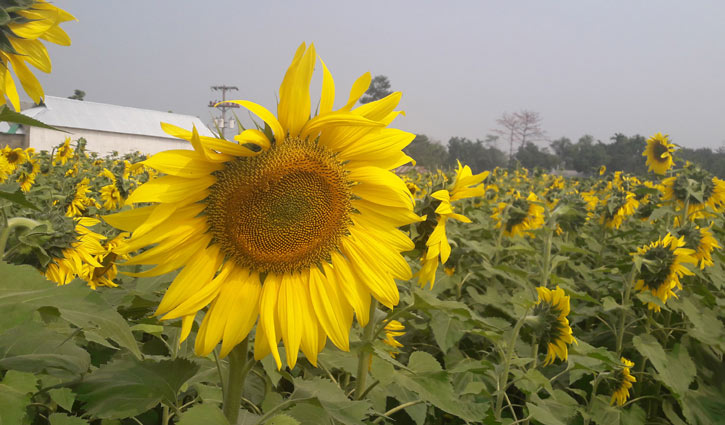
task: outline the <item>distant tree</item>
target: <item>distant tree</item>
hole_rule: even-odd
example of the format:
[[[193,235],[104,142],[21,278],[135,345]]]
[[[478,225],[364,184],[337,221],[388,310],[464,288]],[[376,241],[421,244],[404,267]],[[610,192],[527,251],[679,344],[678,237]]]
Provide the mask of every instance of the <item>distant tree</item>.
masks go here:
[[[515,114],[504,113],[501,117],[496,120],[499,127],[492,131],[497,134],[507,142],[509,146],[509,158],[513,157],[513,148],[517,140],[520,124],[520,122]]]
[[[542,127],[543,117],[537,112],[526,110],[522,110],[513,114],[505,113],[497,120],[498,128],[494,129],[494,132],[508,142],[509,148],[509,158],[513,160],[514,146],[518,146],[521,150],[525,147],[527,142],[536,142],[545,138],[545,133]]]
[[[494,146],[481,140],[471,141],[470,139],[459,137],[452,137],[448,143],[448,150],[449,166],[452,167],[456,166],[458,161],[471,167],[472,171],[476,173],[497,167],[506,165],[507,159],[504,153]]]
[[[569,138],[563,137],[562,138],[555,140],[550,143],[550,146],[554,153],[559,159],[559,165],[565,169],[573,169],[573,163],[576,149],[574,145]]]
[[[690,161],[700,166],[704,169],[721,178],[725,178],[725,147],[721,146],[713,152],[710,148],[704,148],[692,149],[683,147],[678,150],[675,155],[679,158]]]
[[[75,89],[73,95],[68,97],[69,99],[73,99],[83,101],[86,94],[86,92],[82,90],[78,89]]]
[[[372,80],[370,85],[368,89],[359,101],[364,104],[375,101],[383,98],[387,96],[392,93],[390,82],[388,78],[384,75],[376,75]]]
[[[528,142],[536,142],[545,139],[546,135],[542,127],[543,117],[537,112],[527,110],[523,110],[514,114],[519,122],[518,131],[518,137],[520,144],[520,148],[524,148]]]
[[[429,170],[433,170],[444,167],[448,161],[448,153],[445,147],[439,143],[432,141],[425,135],[419,133],[415,138],[403,151],[416,161],[416,165],[424,167]]]

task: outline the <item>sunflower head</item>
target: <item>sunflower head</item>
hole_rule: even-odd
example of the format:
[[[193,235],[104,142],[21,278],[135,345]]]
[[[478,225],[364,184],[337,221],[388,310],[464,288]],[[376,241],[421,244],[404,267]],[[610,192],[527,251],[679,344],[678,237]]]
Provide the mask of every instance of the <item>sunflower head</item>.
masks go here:
[[[633,383],[636,382],[636,378],[630,374],[630,368],[634,367],[634,362],[631,361],[621,356],[621,367],[614,372],[614,381],[612,395],[610,402],[610,406],[616,404],[621,407],[626,401],[630,394],[629,393]]]
[[[668,141],[668,135],[663,135],[659,132],[647,140],[647,145],[642,155],[646,157],[646,165],[648,166],[648,170],[660,175],[663,175],[673,166],[674,162],[672,154],[675,150],[676,146]]]
[[[492,217],[496,222],[496,228],[503,228],[504,235],[508,237],[513,237],[517,235],[534,237],[531,231],[540,228],[544,225],[544,214],[545,208],[541,205],[538,197],[532,192],[525,198],[516,191],[512,195],[510,203],[500,202],[494,210]]]
[[[675,290],[683,288],[679,279],[684,275],[692,275],[693,273],[685,264],[696,264],[695,251],[685,247],[685,236],[677,238],[668,233],[665,237],[639,248],[635,254],[641,266],[638,271],[635,289],[644,292],[649,292],[664,303],[672,296],[676,297]],[[661,308],[656,303],[648,302],[648,308],[658,312]]]
[[[400,322],[396,320],[391,320],[386,322],[384,328],[385,337],[382,342],[391,347],[392,347],[392,351],[390,353],[392,357],[396,357],[399,352],[399,348],[403,347],[403,344],[396,340],[395,338],[405,335],[405,326]]]
[[[661,188],[664,200],[674,202],[679,210],[687,207],[687,215],[690,221],[711,216],[712,212],[719,213],[725,210],[725,182],[698,167],[692,166],[686,168],[675,176],[664,179]]]
[[[104,249],[100,242],[106,238],[103,235],[93,232],[90,228],[98,224],[100,220],[84,217],[75,220],[74,239],[69,246],[62,250],[62,254],[58,257],[54,258],[45,271],[46,278],[57,283],[59,285],[64,285],[69,283],[76,277],[84,275],[88,267],[102,267],[98,257],[104,253]]]
[[[570,297],[566,295],[558,285],[554,291],[544,287],[537,287],[538,298],[530,322],[534,324],[534,331],[541,347],[546,348],[547,352],[544,365],[552,364],[557,357],[561,360],[566,360],[568,356],[568,345],[576,343],[576,339],[572,336],[573,332],[569,324],[567,317],[570,311]]]
[[[285,343],[288,366],[294,367],[300,350],[313,365],[329,337],[336,346],[347,351],[353,314],[361,324],[367,323],[372,296],[390,309],[400,301],[395,279],[410,280],[412,273],[401,252],[413,249],[413,242],[396,228],[421,220],[413,211],[413,199],[405,183],[390,171],[412,160],[401,151],[416,136],[387,126],[396,116],[400,93],[353,108],[372,80],[368,72],[357,80],[344,107],[334,110],[334,80],[322,60],[322,92],[317,115],[313,114],[309,89],[317,57],[313,46],[300,45],[281,84],[277,115],[255,103],[244,100],[230,101],[248,109],[266,124],[267,130],[245,129],[231,141],[208,137],[163,123],[165,132],[190,142],[194,150],[161,152],[142,162],[144,166],[166,174],[137,187],[126,200],[127,204],[148,203],[152,204],[105,217],[110,224],[132,234],[119,254],[131,253],[152,244],[150,248],[134,256],[125,263],[156,265],[140,275],[157,275],[181,268],[155,313],[165,319],[181,318],[184,339],[189,335],[195,316],[208,306],[196,338],[195,351],[207,356],[221,340],[222,357],[245,338],[257,322],[254,351],[257,360],[271,353],[280,368],[282,364],[277,346],[280,340]],[[124,179],[138,168],[125,166]]]
[[[640,204],[634,193],[628,191],[617,189],[612,189],[602,202],[602,212],[600,218],[600,222],[609,228],[618,229],[627,217],[632,216],[637,210]]]
[[[712,252],[716,249],[722,248],[713,236],[709,227],[702,228],[692,223],[687,223],[676,230],[676,237],[684,237],[685,246],[695,251],[694,256],[700,269],[713,265]]]

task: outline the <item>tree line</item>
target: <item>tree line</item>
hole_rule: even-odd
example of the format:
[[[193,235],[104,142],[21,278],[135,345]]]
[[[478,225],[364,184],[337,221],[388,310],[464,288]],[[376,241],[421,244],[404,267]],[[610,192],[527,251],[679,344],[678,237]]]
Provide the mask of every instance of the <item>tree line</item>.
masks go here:
[[[420,133],[404,151],[416,160],[416,165],[431,170],[454,167],[458,160],[468,165],[476,172],[492,169],[496,167],[511,167],[522,166],[530,169],[539,168],[546,170],[572,170],[585,175],[594,175],[603,164],[609,172],[620,171],[643,175],[648,172],[643,154],[646,144],[646,138],[640,135],[628,136],[617,132],[607,144],[588,135],[580,137],[576,142],[564,137],[551,141],[548,147],[540,147],[535,143],[527,141],[510,156],[497,147],[498,136],[488,136],[484,140],[478,139],[474,141],[463,137],[451,137],[446,146],[430,139],[425,135]],[[678,158],[696,163],[719,177],[725,177],[725,146],[715,150],[708,148],[693,149],[682,147],[675,153]]]

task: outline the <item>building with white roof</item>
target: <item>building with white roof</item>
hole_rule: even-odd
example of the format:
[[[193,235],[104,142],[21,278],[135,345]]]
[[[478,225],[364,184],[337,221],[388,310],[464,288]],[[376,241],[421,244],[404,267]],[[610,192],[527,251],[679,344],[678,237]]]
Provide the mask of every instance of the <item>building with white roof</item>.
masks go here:
[[[169,149],[191,149],[191,145],[187,142],[168,135],[161,128],[160,123],[165,122],[191,131],[194,125],[201,136],[213,136],[212,132],[198,117],[130,107],[46,96],[43,104],[21,111],[21,113],[65,132],[4,122],[0,124],[0,147],[7,145],[14,147],[32,147],[38,151],[45,150],[50,151],[69,136],[74,140],[83,137],[87,142],[86,149],[104,156],[114,151],[123,154],[138,151],[145,154],[150,154]]]

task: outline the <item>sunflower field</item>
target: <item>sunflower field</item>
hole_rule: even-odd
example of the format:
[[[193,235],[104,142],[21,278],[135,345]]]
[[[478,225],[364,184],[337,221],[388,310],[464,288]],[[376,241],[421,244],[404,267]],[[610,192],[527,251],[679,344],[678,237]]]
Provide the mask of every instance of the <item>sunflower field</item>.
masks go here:
[[[299,46],[281,84],[276,113],[248,100],[233,100],[256,118],[229,141],[160,122],[164,132],[187,142],[186,148],[146,156],[139,153],[100,157],[92,152],[93,140],[65,138],[51,151],[5,147],[0,152],[0,425],[92,425],[507,424],[725,424],[725,219],[725,182],[677,156],[677,147],[663,134],[652,135],[641,158],[651,174],[635,176],[602,168],[596,177],[567,178],[521,167],[498,168],[477,174],[460,161],[455,169],[429,171],[403,166],[415,161],[402,151],[416,135],[393,128],[401,93],[358,106],[372,79],[369,72],[357,78],[344,105],[336,104],[334,78],[311,44]],[[19,34],[0,47],[0,90],[17,111],[19,100],[11,69],[32,99],[43,99],[42,89],[24,62],[48,71],[50,61],[40,39],[65,46],[71,42],[58,25],[74,17],[44,1],[9,0],[3,7],[3,34]],[[27,125],[44,125],[3,107],[0,119]],[[319,100],[309,94],[314,68],[323,75]]]

